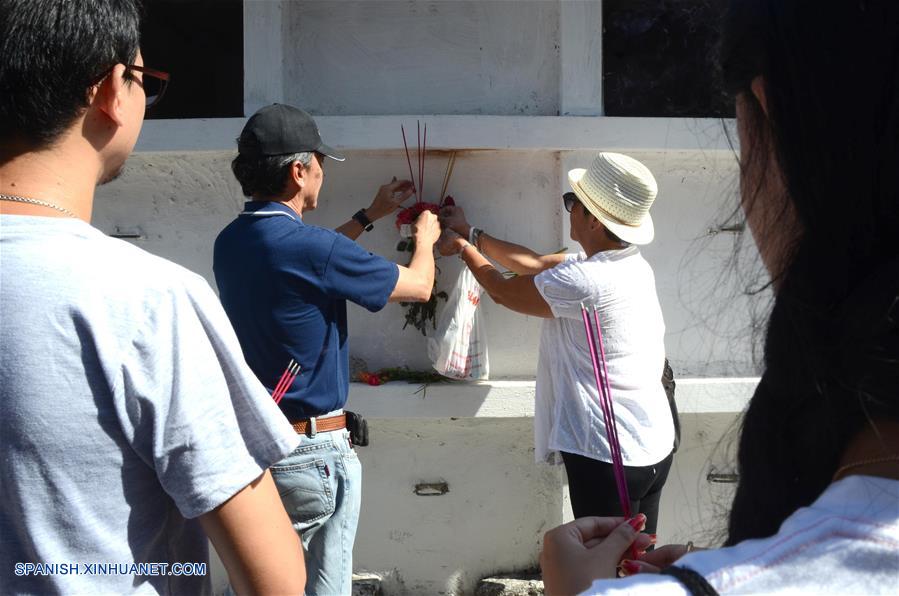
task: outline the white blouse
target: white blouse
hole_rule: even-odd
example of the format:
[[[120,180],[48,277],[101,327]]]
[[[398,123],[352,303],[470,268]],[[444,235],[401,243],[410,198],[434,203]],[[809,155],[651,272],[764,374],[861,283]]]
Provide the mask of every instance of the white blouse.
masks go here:
[[[558,452],[563,451],[609,462],[611,457],[582,316],[581,303],[588,307],[592,321],[592,305],[598,306],[623,463],[629,466],[649,466],[665,458],[673,448],[674,426],[661,379],[665,356],[664,339],[665,326],[657,296],[653,271],[635,245],[625,249],[600,252],[587,259],[585,254],[571,255],[562,263],[537,275],[535,281],[537,289],[552,309],[554,318],[544,320],[541,336],[536,387],[535,436],[535,455],[538,462],[560,463]]]

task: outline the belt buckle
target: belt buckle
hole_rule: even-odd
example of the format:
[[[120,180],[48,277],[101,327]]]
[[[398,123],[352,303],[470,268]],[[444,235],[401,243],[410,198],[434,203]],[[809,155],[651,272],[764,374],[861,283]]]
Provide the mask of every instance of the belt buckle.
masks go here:
[[[315,438],[317,431],[317,426],[316,417],[311,417],[310,416],[306,434],[308,438]]]

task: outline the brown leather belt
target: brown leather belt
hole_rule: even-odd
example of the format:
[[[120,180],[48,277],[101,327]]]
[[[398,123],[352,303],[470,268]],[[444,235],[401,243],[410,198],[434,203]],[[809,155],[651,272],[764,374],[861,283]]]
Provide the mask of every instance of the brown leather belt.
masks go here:
[[[320,432],[328,432],[346,428],[346,414],[342,414],[334,416],[321,418],[314,417],[307,419],[303,419],[291,422],[292,426],[296,433],[303,434],[313,437]]]

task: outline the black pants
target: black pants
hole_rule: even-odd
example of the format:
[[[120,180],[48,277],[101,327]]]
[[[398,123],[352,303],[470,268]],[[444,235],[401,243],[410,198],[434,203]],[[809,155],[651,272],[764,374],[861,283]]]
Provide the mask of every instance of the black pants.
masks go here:
[[[590,516],[619,516],[623,515],[620,503],[612,464],[570,453],[562,452],[563,461],[566,469],[573,512],[575,518]],[[673,458],[673,453],[656,464],[643,467],[624,466],[630,500],[632,516],[642,512],[647,518],[645,533],[656,533],[659,506],[662,489],[667,479]]]

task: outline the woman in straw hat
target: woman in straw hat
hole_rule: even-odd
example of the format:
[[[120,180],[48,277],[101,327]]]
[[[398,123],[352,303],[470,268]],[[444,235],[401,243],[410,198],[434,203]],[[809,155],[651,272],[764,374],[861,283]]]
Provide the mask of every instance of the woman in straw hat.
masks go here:
[[[694,553],[679,559],[690,547],[667,545],[621,566],[636,576],[623,580],[591,581],[612,576],[632,542],[646,540],[620,519],[587,518],[548,532],[542,560],[548,594],[626,592],[691,593],[895,593],[899,584],[899,1],[887,0],[817,2],[813,0],[732,0],[725,22],[721,61],[725,82],[735,96],[740,149],[741,195],[746,219],[772,281],[775,297],[767,328],[763,376],[743,418],[737,458],[739,477],[724,548]]]
[[[672,416],[661,380],[665,358],[664,325],[651,268],[637,247],[653,239],[653,223],[648,211],[657,194],[657,183],[649,170],[635,159],[616,153],[599,153],[589,169],[574,169],[568,174],[573,192],[563,195],[564,207],[570,213],[571,237],[585,249],[581,254],[539,255],[528,249],[493,237],[469,225],[460,207],[448,207],[441,213],[445,230],[440,246],[442,255],[458,254],[494,301],[516,312],[543,318],[536,389],[535,450],[537,462],[565,463],[574,517],[593,515],[621,515],[622,509],[616,482],[611,449],[607,436],[582,316],[582,306],[597,307],[603,330],[606,360],[631,511],[645,513],[647,531],[654,534],[661,492],[671,464],[674,435]],[[519,275],[506,279],[485,257],[495,260]]]

